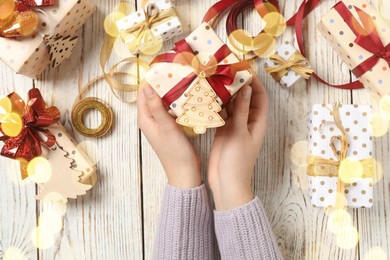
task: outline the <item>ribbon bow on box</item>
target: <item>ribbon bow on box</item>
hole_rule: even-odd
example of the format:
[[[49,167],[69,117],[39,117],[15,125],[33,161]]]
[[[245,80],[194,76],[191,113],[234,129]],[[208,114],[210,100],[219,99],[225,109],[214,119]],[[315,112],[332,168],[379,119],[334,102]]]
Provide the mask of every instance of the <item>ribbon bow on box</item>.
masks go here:
[[[337,177],[338,178],[337,185],[337,192],[335,208],[339,209],[343,207],[343,196],[345,187],[351,185],[351,178],[373,178],[374,174],[374,159],[372,158],[364,159],[356,162],[361,166],[361,171],[353,172],[349,170],[343,177],[340,172],[340,168],[342,164],[348,160],[347,153],[349,146],[349,141],[340,116],[339,104],[334,104],[332,114],[334,119],[334,123],[342,135],[332,136],[330,144],[329,144],[337,160],[329,159],[311,155],[307,157],[308,166],[307,167],[307,174],[310,176]],[[340,149],[335,148],[338,141],[340,144]]]
[[[353,15],[345,4],[341,0],[334,8],[341,16],[356,36],[357,37],[354,42],[366,50],[373,54],[372,56],[367,59],[359,65],[354,69],[352,71],[356,77],[360,77],[373,68],[377,64],[380,59],[384,59],[390,66],[390,43],[386,46],[384,46],[373,21],[373,18],[368,14],[355,6],[354,7],[358,14],[362,24],[362,26]]]
[[[37,13],[32,10],[31,7],[39,7],[54,6],[55,0],[8,0],[13,4],[14,10],[4,19],[0,19],[0,37],[9,38],[28,36],[39,31],[37,31],[39,20]],[[78,36],[62,35],[43,35],[44,41],[49,50],[51,65],[53,68],[58,66],[63,60],[69,58],[72,52],[72,50],[78,40]],[[35,10],[44,16],[48,15],[41,9]]]
[[[294,71],[304,78],[309,79],[314,70],[308,68],[309,64],[303,55],[299,51],[295,51],[292,55],[288,60],[284,60],[280,55],[274,54],[270,56],[271,61],[272,61],[279,66],[265,68],[266,72],[270,73],[273,78],[274,78],[276,82],[280,82],[281,78],[287,75],[288,71],[290,70]]]
[[[42,155],[42,144],[50,148],[56,144],[56,137],[46,129],[42,129],[54,124],[60,119],[60,111],[54,106],[47,108],[39,90],[34,88],[29,91],[28,95],[29,99],[27,104],[21,99],[19,95],[15,93],[12,93],[7,97],[11,104],[11,111],[7,111],[7,115],[1,117],[0,126],[0,141],[4,141],[4,145],[0,153],[1,156],[7,157],[13,159],[21,160],[22,178],[28,177],[24,167],[34,158]],[[5,126],[10,119],[14,125],[21,130],[11,136],[7,135],[7,131],[5,131]],[[20,116],[21,120],[13,120],[16,116]]]
[[[196,53],[191,48],[184,38],[175,44],[174,53],[166,53],[158,56],[153,60],[151,64],[163,62],[173,63],[178,63],[184,65],[188,65],[192,67],[194,71],[186,76],[161,98],[168,105],[170,105],[182,95],[194,80],[198,77],[205,78],[223,103],[225,105],[230,101],[231,95],[226,86],[231,85],[235,78],[237,72],[250,69],[251,67],[247,61],[243,61],[232,64],[227,64],[221,65],[220,63],[232,53],[230,49],[224,44],[210,59],[206,65],[202,65],[196,56]]]

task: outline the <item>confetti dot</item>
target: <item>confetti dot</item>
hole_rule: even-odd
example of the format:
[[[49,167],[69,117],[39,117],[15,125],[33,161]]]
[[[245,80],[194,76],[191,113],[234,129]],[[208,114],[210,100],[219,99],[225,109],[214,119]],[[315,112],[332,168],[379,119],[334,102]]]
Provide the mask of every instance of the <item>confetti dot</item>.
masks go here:
[[[330,19],[330,23],[333,24],[335,22],[334,19]]]
[[[195,41],[199,38],[197,36],[193,36],[193,40]]]
[[[212,43],[212,41],[211,40],[207,40],[207,44],[211,45]]]
[[[168,78],[172,78],[173,75],[171,74],[173,73],[169,73],[168,76]]]
[[[386,32],[386,28],[382,28],[381,32],[382,30],[382,32]]]
[[[387,68],[385,67],[383,67],[383,71],[387,71]]]
[[[362,7],[365,8],[368,6],[365,4],[363,4]]]
[[[355,44],[351,43],[350,42],[349,47],[353,47],[354,45]]]
[[[244,84],[243,83],[246,81],[244,79],[240,79],[240,83]]]
[[[344,35],[344,32],[342,31],[339,32],[340,35]]]
[[[378,80],[378,84],[383,84],[383,80]]]
[[[176,108],[177,105],[174,103],[172,105],[173,108]]]
[[[364,57],[361,55],[360,54],[358,58],[360,59],[358,60],[363,60]]]

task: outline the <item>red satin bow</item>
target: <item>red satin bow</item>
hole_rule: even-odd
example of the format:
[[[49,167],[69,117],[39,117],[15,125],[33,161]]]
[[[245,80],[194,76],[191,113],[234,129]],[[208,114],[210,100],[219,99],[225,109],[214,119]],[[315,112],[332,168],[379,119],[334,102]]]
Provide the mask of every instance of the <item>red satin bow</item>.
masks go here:
[[[170,105],[181,96],[192,82],[199,76],[205,77],[225,106],[230,101],[231,95],[226,86],[232,84],[238,71],[247,70],[251,68],[250,63],[243,61],[233,64],[220,65],[221,62],[232,53],[230,49],[225,45],[224,45],[217,51],[206,65],[202,66],[196,55],[187,42],[183,39],[175,44],[174,53],[166,53],[158,56],[150,63],[152,64],[162,62],[174,62],[193,67],[194,71],[187,76],[162,97],[163,101],[168,105]]]
[[[339,2],[334,8],[341,16],[357,37],[355,43],[374,55],[367,59],[359,65],[354,69],[352,71],[356,77],[360,77],[370,70],[378,63],[380,59],[384,59],[390,66],[390,43],[385,47],[375,27],[372,17],[357,7],[354,7],[358,14],[362,23],[363,28],[359,23],[343,2]]]
[[[21,2],[28,6],[32,7],[47,6],[51,6],[55,4],[55,0],[20,0],[17,2]]]
[[[47,108],[39,90],[34,88],[28,92],[29,100],[27,106],[17,93],[11,93],[8,97],[12,103],[12,111],[22,116],[24,126],[18,137],[9,137],[4,134],[1,129],[1,123],[0,126],[0,141],[6,142],[1,151],[0,155],[13,159],[24,159],[29,161],[42,154],[41,143],[49,147],[53,146],[56,142],[55,136],[47,130],[42,128],[49,126],[57,122],[60,117],[60,111],[54,106]]]

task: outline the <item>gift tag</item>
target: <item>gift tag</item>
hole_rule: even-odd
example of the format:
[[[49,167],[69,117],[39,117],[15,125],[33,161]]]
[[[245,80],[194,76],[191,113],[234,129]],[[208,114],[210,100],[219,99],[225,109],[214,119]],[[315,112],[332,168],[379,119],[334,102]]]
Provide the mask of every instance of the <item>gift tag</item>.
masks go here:
[[[64,36],[66,37],[60,36],[45,36],[45,42],[48,47],[49,47],[50,51],[49,50],[50,55],[51,65],[54,68],[58,66],[62,61],[70,57],[72,53],[72,49],[73,49],[78,40],[77,36],[70,37],[72,36]]]

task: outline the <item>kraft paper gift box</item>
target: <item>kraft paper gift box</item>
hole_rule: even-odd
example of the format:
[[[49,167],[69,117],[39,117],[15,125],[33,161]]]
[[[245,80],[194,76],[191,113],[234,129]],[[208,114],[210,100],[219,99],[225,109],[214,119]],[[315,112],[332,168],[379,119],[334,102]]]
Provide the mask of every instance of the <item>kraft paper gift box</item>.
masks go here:
[[[363,0],[345,0],[338,3],[329,13],[324,16],[318,26],[319,31],[322,33],[337,53],[352,71],[359,65],[371,58],[374,54],[362,47],[356,42],[357,38],[350,26],[345,22],[343,18],[337,10],[341,5],[345,5],[347,10],[356,18],[356,22],[352,23],[357,25],[351,27],[359,31],[358,26],[363,25],[356,8],[360,9],[369,15],[375,26],[375,31],[368,29],[369,32],[378,34],[383,46],[385,47],[390,55],[390,26],[368,2]],[[384,96],[390,94],[390,56],[387,57],[388,61],[382,58],[377,62],[375,66],[358,78],[371,93],[374,97],[379,98]],[[376,45],[370,43],[369,46]]]
[[[123,18],[117,21],[116,25],[121,36],[125,44],[133,54],[136,54],[148,49],[152,48],[157,45],[161,45],[163,41],[167,41],[175,36],[182,34],[183,30],[181,22],[171,2],[167,0],[161,0],[147,6],[145,11],[138,11]],[[145,31],[140,31],[141,25],[146,22],[146,15],[153,16],[154,11],[158,13],[157,17],[150,23],[150,29],[145,28]],[[148,34],[150,31],[154,37],[150,38]],[[136,41],[137,37],[139,40]]]
[[[13,38],[4,38],[0,37],[0,59],[18,73],[32,78],[36,78],[48,67],[51,62],[53,66],[60,65],[55,60],[51,59],[48,47],[44,39],[44,35],[63,37],[67,37],[73,41],[70,44],[74,45],[77,41],[73,39],[78,30],[94,12],[96,8],[92,0],[58,0],[56,5],[32,8],[33,11],[42,10],[42,12],[36,12],[39,16],[39,20],[40,24],[39,29],[36,33],[29,37]],[[59,46],[53,46],[54,48]]]
[[[158,95],[164,99],[164,96],[171,91],[173,87],[188,79],[188,75],[194,73],[194,68],[189,65],[184,65],[174,62],[157,62],[152,64],[150,69],[145,76],[146,81],[154,88]],[[200,64],[205,65],[210,62],[210,59],[214,59],[213,56],[219,50],[225,45],[208,23],[203,23],[189,35],[185,39],[192,50],[194,55],[198,60]],[[252,75],[248,69],[237,71],[231,85],[224,85],[232,97],[237,93],[241,87],[250,83],[252,79]],[[188,86],[184,92],[170,105],[171,110],[178,116],[182,115],[184,111],[182,106],[187,101],[190,91],[194,85],[198,83],[199,77],[196,77],[192,82],[188,82]],[[234,53],[230,52],[218,65],[230,65],[238,63],[240,61]],[[216,96],[216,102],[222,107],[223,103],[220,97]],[[166,54],[171,54],[176,52],[172,51]]]
[[[369,128],[370,105],[338,105],[341,124],[345,131],[349,146],[346,151],[346,158],[358,161],[363,165],[365,160],[371,168],[372,172],[366,175],[366,170],[362,174],[353,172],[359,176],[350,176],[349,183],[344,185],[341,194],[345,195],[347,206],[354,208],[370,208],[373,204],[373,164],[371,164],[373,159],[373,143]],[[341,140],[332,142],[332,138],[342,137],[342,133],[335,121],[333,105],[322,105],[318,104],[313,106],[308,118],[308,125],[309,133],[308,137],[310,154],[308,158],[309,195],[312,203],[315,207],[324,207],[335,206],[338,188],[342,180],[337,176],[331,177],[316,170],[317,168],[313,167],[315,174],[310,171],[309,157],[313,157],[340,162],[332,148],[331,144],[335,142],[335,147],[339,152],[341,149]],[[315,166],[320,167],[324,168],[322,164]]]
[[[282,86],[288,88],[290,87],[303,78],[308,78],[313,71],[310,68],[309,62],[303,56],[288,40],[279,47],[275,54],[266,60],[265,65],[266,71]],[[275,68],[277,68],[282,65],[284,65],[279,62],[288,62],[291,61],[297,62],[294,68],[292,67],[281,70],[274,72],[270,72]]]

